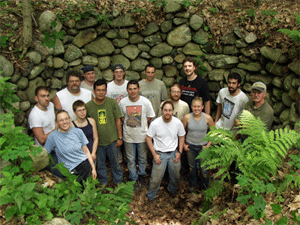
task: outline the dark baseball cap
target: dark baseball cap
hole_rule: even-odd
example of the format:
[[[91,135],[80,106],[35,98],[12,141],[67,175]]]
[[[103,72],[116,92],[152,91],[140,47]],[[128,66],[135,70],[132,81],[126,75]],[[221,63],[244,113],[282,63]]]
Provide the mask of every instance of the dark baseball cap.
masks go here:
[[[117,69],[121,69],[125,71],[125,69],[123,65],[121,64],[116,64],[114,65],[112,70],[115,71]]]
[[[80,70],[83,70],[83,73],[90,72],[90,71],[94,71],[94,67],[91,65],[87,65],[85,66]]]

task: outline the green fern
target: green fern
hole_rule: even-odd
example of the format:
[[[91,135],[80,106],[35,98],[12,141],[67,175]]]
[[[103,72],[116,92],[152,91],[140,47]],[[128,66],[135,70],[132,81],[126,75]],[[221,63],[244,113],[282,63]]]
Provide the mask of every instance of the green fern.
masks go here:
[[[278,31],[283,33],[287,35],[289,37],[294,41],[297,43],[300,43],[300,30],[299,32],[300,26],[300,15],[296,14],[294,14],[296,22],[296,23],[298,26],[298,30],[281,29],[278,30]]]
[[[274,176],[281,164],[282,160],[286,155],[288,150],[300,139],[299,133],[285,129],[280,129],[268,132],[263,122],[259,118],[257,119],[249,112],[244,110],[240,118],[241,128],[237,133],[247,137],[243,143],[239,140],[234,140],[234,137],[231,132],[223,129],[217,129],[210,131],[205,139],[217,144],[211,146],[200,153],[198,157],[202,159],[202,166],[211,169],[219,169],[216,175],[221,177],[221,181],[228,177],[230,180],[229,171],[230,166],[234,160],[242,175],[247,178],[253,183],[261,180],[266,181],[270,181],[271,177]]]

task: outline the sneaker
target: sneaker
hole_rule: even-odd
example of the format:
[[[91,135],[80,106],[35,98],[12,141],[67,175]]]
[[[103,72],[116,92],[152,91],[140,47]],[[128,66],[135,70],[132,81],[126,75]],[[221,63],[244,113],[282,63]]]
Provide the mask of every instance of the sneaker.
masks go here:
[[[136,181],[134,185],[134,191],[139,191],[140,190],[140,186],[138,182]]]
[[[139,178],[138,179],[141,185],[141,187],[146,188],[147,186],[146,179],[145,181],[145,176],[139,176]]]

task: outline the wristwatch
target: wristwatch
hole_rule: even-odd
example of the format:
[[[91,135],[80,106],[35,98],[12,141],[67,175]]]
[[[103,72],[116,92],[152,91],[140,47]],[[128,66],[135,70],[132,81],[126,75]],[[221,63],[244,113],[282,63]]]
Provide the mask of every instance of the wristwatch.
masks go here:
[[[121,138],[118,138],[118,140],[122,140],[123,142],[123,137],[119,137]]]

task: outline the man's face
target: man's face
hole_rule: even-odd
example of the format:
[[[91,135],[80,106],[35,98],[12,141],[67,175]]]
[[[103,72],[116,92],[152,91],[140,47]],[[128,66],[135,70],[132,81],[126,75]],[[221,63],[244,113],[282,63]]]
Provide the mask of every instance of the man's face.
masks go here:
[[[196,68],[194,64],[192,63],[194,62],[190,62],[188,61],[184,63],[183,67],[184,71],[187,76],[190,76],[194,74]]]
[[[181,91],[179,87],[175,86],[173,86],[172,88],[171,86],[170,92],[170,96],[171,100],[176,101],[178,101],[181,97],[182,92]]]
[[[89,82],[94,82],[95,80],[95,71],[90,71],[83,74],[85,80]]]
[[[164,119],[168,121],[169,120],[172,118],[173,112],[174,111],[171,104],[165,104],[162,110],[162,115]]]
[[[259,103],[263,101],[264,100],[266,96],[266,92],[264,92],[257,90],[253,89],[251,92],[251,95],[252,99],[255,103]]]
[[[135,84],[130,84],[127,89],[129,97],[132,99],[136,98],[139,94],[140,87],[139,89],[138,86]]]
[[[78,118],[83,119],[86,117],[86,107],[84,106],[80,106],[76,108],[76,111],[74,111],[75,114]]]
[[[70,128],[70,118],[68,114],[64,112],[61,113],[57,115],[57,120],[59,128],[63,131],[67,132]]]
[[[79,78],[80,77],[74,76],[70,76],[68,83],[67,83],[69,91],[72,92],[76,93],[79,92],[80,88],[80,84],[81,82]]]
[[[150,82],[152,82],[154,80],[155,72],[156,72],[154,67],[147,67],[145,71],[146,76],[146,80]]]
[[[37,102],[37,104],[43,107],[48,107],[49,105],[50,100],[50,96],[49,91],[44,90],[40,90],[37,95],[36,97],[35,95],[35,99]]]
[[[94,88],[94,93],[97,100],[101,100],[105,99],[106,93],[107,93],[107,89],[105,84],[103,84],[99,86],[96,86],[95,90]]]
[[[125,75],[125,71],[122,69],[117,69],[113,71],[114,79],[114,80],[119,81],[125,80],[124,79]]]
[[[228,89],[231,94],[235,93],[238,89],[240,86],[240,84],[239,84],[237,79],[229,79],[228,82]]]

